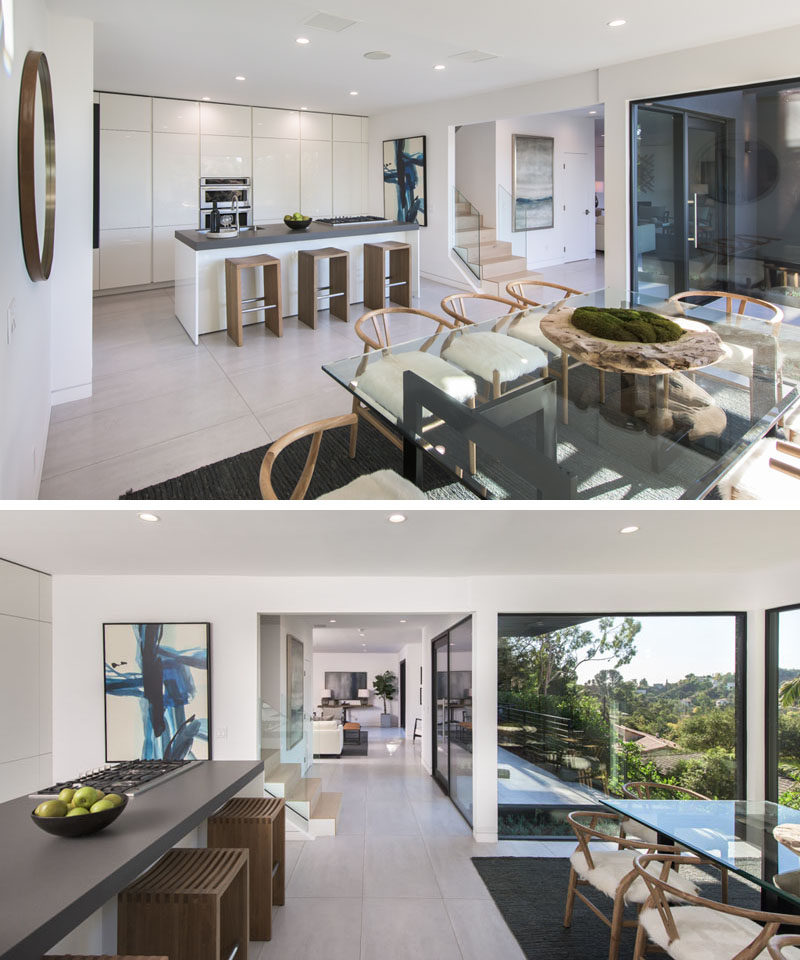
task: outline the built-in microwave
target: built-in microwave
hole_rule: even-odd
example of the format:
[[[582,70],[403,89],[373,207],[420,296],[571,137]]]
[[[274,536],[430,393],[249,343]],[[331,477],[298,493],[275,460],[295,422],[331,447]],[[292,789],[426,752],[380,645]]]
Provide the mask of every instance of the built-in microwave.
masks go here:
[[[215,202],[222,217],[236,217],[239,227],[250,226],[252,222],[251,178],[221,178],[207,177],[200,180],[199,225],[201,229],[208,229],[210,215]]]

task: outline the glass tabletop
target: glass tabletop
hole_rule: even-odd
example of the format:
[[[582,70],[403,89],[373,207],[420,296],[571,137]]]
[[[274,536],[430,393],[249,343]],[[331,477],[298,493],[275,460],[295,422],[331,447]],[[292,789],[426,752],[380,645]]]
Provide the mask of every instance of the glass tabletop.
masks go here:
[[[602,370],[567,356],[567,387],[564,391],[564,354],[538,327],[559,304],[552,303],[433,335],[413,340],[323,365],[322,369],[410,443],[425,451],[480,497],[502,499],[701,499],[711,492],[722,475],[800,398],[796,363],[781,375],[781,345],[768,322],[745,317],[735,323],[713,304],[675,306],[654,295],[604,289],[568,298],[561,306],[640,307],[678,318],[682,315],[713,329],[724,343],[724,356],[710,366],[658,377]],[[541,350],[548,368],[512,374],[498,386],[487,373],[486,333],[501,334]],[[464,374],[473,379],[474,409],[464,402]],[[431,376],[431,359],[438,372]]]
[[[697,853],[724,865],[763,888],[787,897],[800,904],[800,857],[774,839],[773,830],[779,824],[800,824],[800,811],[767,801],[663,800],[623,799],[604,797],[601,801],[604,805],[652,829]]]

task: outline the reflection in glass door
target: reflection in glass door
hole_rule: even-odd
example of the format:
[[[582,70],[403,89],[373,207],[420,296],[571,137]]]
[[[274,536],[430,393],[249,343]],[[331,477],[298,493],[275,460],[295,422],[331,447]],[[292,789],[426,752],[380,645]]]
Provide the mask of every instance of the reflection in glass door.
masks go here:
[[[449,792],[449,731],[448,722],[449,676],[448,664],[449,656],[449,633],[434,641],[433,648],[434,703],[435,707],[433,765],[434,776],[446,792]]]
[[[725,151],[725,122],[686,114],[687,168],[687,198],[689,233],[687,239],[688,279],[685,289],[724,290],[728,285],[727,226],[727,185]]]

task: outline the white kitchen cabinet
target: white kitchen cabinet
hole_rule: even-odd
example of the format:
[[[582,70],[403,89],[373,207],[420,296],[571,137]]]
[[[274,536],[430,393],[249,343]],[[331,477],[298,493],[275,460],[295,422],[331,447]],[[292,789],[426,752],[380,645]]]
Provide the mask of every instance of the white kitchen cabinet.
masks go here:
[[[314,218],[332,216],[332,145],[330,141],[301,141],[300,148],[300,179],[301,187],[300,212]]]
[[[252,141],[250,137],[211,136],[201,134],[200,143],[200,177],[251,177],[251,161]]]
[[[159,226],[183,224],[191,222],[197,225],[199,205],[199,137],[194,134],[160,133],[153,133],[153,226]]]
[[[333,216],[351,216],[363,213],[362,204],[362,149],[363,145],[359,142],[340,142],[334,141],[332,145],[332,161]]]
[[[358,117],[342,115],[334,115],[332,119],[333,121],[333,141],[356,142],[362,142],[362,118]]]
[[[300,117],[300,135],[302,140],[315,140],[317,141],[326,140],[330,141],[332,137],[332,118],[330,114],[301,112]]]
[[[261,223],[270,220],[280,220],[285,215],[301,210],[300,191],[300,144],[298,140],[253,138],[253,188],[254,222]]]
[[[210,135],[236,137],[252,137],[252,126],[251,107],[207,102],[200,102],[200,131],[202,135]]]
[[[152,203],[151,151],[151,133],[126,130],[100,130],[100,230],[150,226]]]
[[[194,101],[153,98],[153,105],[152,128],[154,132],[171,133],[199,134],[199,103]]]
[[[100,230],[100,289],[106,289],[150,283],[152,274],[151,263],[151,227],[147,228]]]
[[[197,221],[181,225],[154,227],[152,234],[152,283],[175,281],[175,268],[174,264],[175,252],[175,244],[174,235],[176,230],[192,230],[197,229]]]
[[[367,143],[361,143],[361,210],[358,212],[370,215],[380,215],[384,212],[382,208],[374,210],[369,209],[372,205],[369,198],[369,165],[368,160],[369,148]]]
[[[300,139],[300,115],[298,111],[253,107],[253,123],[252,134],[254,138]]]
[[[149,132],[151,128],[152,100],[148,97],[102,93],[99,100],[100,104],[100,130],[123,130]]]

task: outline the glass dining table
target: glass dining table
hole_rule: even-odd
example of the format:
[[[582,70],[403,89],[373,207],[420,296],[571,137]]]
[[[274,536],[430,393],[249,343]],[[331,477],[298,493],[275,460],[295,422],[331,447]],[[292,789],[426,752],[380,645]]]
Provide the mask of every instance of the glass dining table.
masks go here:
[[[418,339],[324,364],[322,369],[403,440],[405,477],[422,486],[424,457],[432,458],[473,494],[485,499],[646,500],[701,499],[712,495],[720,478],[800,399],[797,376],[782,373],[780,344],[768,322],[750,318],[732,319],[712,304],[676,306],[648,294],[603,289]],[[715,331],[722,343],[722,356],[709,366],[688,366],[663,377],[603,369],[570,356],[561,346],[542,338],[539,324],[562,306],[636,307],[691,321]],[[408,369],[403,373],[402,402],[390,411],[359,383],[370,366],[414,350],[446,359],[456,339],[473,337],[477,332],[494,332],[547,346],[546,373],[526,374],[504,384],[500,393],[478,377],[475,407],[465,405]],[[749,359],[743,376],[742,357]]]
[[[600,803],[656,831],[660,842],[678,844],[729,869],[760,887],[762,908],[782,912],[800,912],[800,856],[774,838],[773,829],[780,824],[797,824],[800,831],[800,811],[769,801],[683,800],[652,800],[603,797]]]

